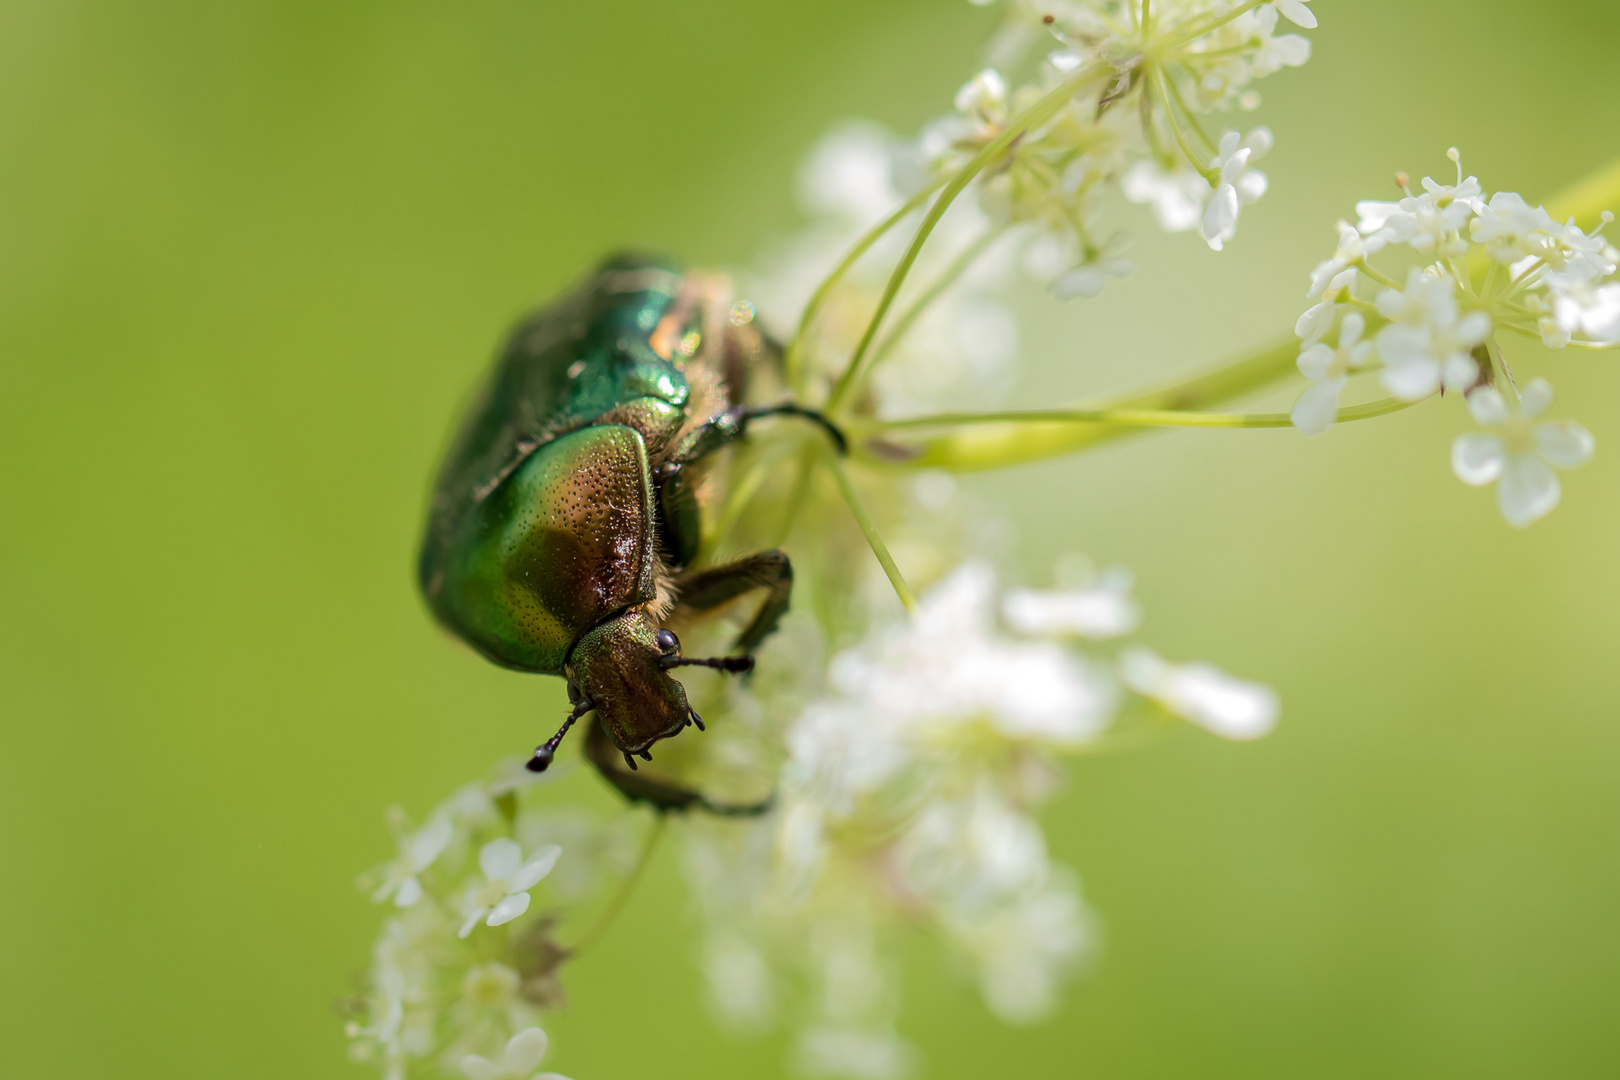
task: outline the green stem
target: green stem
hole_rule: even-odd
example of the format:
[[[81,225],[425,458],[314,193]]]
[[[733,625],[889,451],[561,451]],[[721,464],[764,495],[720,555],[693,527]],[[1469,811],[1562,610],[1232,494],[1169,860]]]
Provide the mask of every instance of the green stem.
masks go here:
[[[875,367],[896,347],[919,317],[952,285],[971,264],[1002,232],[998,227],[987,230],[956,257],[953,261],[896,320],[894,326],[875,350],[872,363]]]
[[[856,242],[836,268],[819,284],[804,308],[793,338],[784,354],[784,369],[788,384],[802,391],[799,385],[802,347],[807,333],[833,289],[867,250],[899,222],[926,203],[936,190],[946,182],[942,176],[929,183],[892,214],[867,230]]]
[[[842,460],[822,450],[824,458],[838,485],[841,493],[856,520],[859,527],[901,602],[908,612],[914,613],[917,609],[916,597],[897,566],[878,532],[875,524],[855,490]]]
[[[962,471],[995,468],[1057,456],[1112,441],[1141,430],[1123,425],[1092,423],[1052,422],[1034,425],[1005,421],[982,424],[904,444],[891,455],[880,446],[862,443],[863,453],[876,460],[889,459],[918,467],[937,467]],[[1300,344],[1293,337],[1221,367],[1147,391],[1097,403],[1094,410],[1160,410],[1184,412],[1216,405],[1262,388],[1294,372]]]
[[[1059,409],[978,413],[946,413],[894,421],[873,425],[872,430],[886,432],[922,427],[957,427],[978,424],[1016,423],[1021,424],[1065,423],[1103,424],[1133,427],[1270,428],[1291,427],[1291,415],[1287,413],[1224,413],[1193,411],[1133,409]],[[1386,398],[1338,410],[1337,422],[1362,420],[1399,411],[1417,403],[1395,398]]]
[[[849,362],[837,381],[825,406],[826,412],[835,413],[865,374],[867,356],[879,328],[928,237],[951,204],[973,179],[1020,137],[1054,117],[1080,89],[1103,74],[1107,67],[1099,61],[1084,66],[1011,120],[1005,129],[950,179],[927,211],[909,247],[891,274],[878,303]]]
[[[642,877],[663,834],[667,820],[667,814],[655,812],[653,821],[647,832],[636,861],[618,889],[604,907],[593,924],[569,951],[570,955],[575,958],[587,951],[605,934],[620,913]]]

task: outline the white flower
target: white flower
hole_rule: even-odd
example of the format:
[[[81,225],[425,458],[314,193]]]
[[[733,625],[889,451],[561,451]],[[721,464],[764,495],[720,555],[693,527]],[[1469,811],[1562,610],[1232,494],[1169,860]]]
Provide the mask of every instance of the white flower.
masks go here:
[[[1358,272],[1352,267],[1341,271],[1330,280],[1321,292],[1319,301],[1303,312],[1296,322],[1295,331],[1307,346],[1314,344],[1332,328],[1339,301],[1351,295],[1352,288]]]
[[[1273,6],[1281,15],[1297,25],[1306,28],[1316,28],[1318,24],[1316,17],[1306,5],[1312,0],[1274,0]]]
[[[1376,235],[1364,238],[1358,230],[1342,219],[1338,224],[1339,236],[1337,248],[1333,257],[1320,263],[1313,269],[1306,298],[1318,298],[1332,286],[1337,286],[1344,271],[1357,265],[1382,248],[1384,241]]]
[[[1257,201],[1268,187],[1265,174],[1250,168],[1251,161],[1264,155],[1274,143],[1269,128],[1257,127],[1241,138],[1236,131],[1229,130],[1223,135],[1212,167],[1217,177],[1217,182],[1204,208],[1200,223],[1200,233],[1213,250],[1220,251],[1225,241],[1232,238],[1241,205]]]
[[[1366,323],[1359,312],[1351,312],[1341,321],[1337,348],[1331,348],[1324,343],[1313,344],[1303,350],[1297,360],[1297,366],[1302,374],[1316,384],[1305,391],[1296,402],[1291,415],[1294,425],[1307,436],[1324,433],[1335,421],[1341,392],[1347,384],[1350,372],[1365,365],[1373,343],[1360,340]]]
[[[1079,588],[1049,591],[1021,589],[1009,591],[1003,601],[1002,614],[1008,625],[1017,632],[1033,636],[1057,636],[1070,634],[1093,639],[1111,638],[1131,632],[1140,622],[1140,610],[1130,595],[1133,579],[1128,570],[1115,567],[1106,572],[1096,581]]]
[[[1568,469],[1585,463],[1594,453],[1595,439],[1584,427],[1570,420],[1533,423],[1552,401],[1553,391],[1547,381],[1537,378],[1526,387],[1519,410],[1512,410],[1499,392],[1489,387],[1480,387],[1468,395],[1469,410],[1481,425],[1495,429],[1497,433],[1460,435],[1453,445],[1452,468],[1462,482],[1478,487],[1498,480],[1498,505],[1505,519],[1522,528],[1550,512],[1560,502],[1561,486],[1550,465]]]
[[[1006,120],[1006,105],[1007,87],[1001,75],[994,68],[985,68],[958,91],[954,103],[959,112],[976,117],[987,123],[998,123]]]
[[[1587,282],[1571,281],[1558,274],[1548,274],[1547,278],[1553,298],[1555,324],[1564,343],[1577,331],[1596,341],[1611,341],[1620,337],[1620,283],[1612,282],[1595,286]]]
[[[447,817],[438,817],[414,833],[400,837],[398,841],[399,855],[394,861],[382,868],[383,880],[372,894],[371,899],[380,903],[392,897],[395,904],[401,908],[413,906],[422,898],[423,890],[418,876],[434,863],[453,837],[453,824]]]
[[[534,1072],[547,1053],[549,1040],[544,1031],[536,1027],[531,1027],[513,1036],[507,1043],[500,1061],[496,1063],[478,1055],[468,1055],[461,1060],[460,1067],[468,1080],[568,1080],[554,1072],[538,1073]]]
[[[1461,178],[1459,165],[1459,181],[1453,185],[1443,185],[1426,176],[1422,182],[1424,194],[1409,195],[1398,202],[1367,200],[1355,204],[1360,218],[1357,229],[1379,244],[1404,243],[1421,253],[1451,256],[1463,254],[1468,246],[1459,234],[1463,226],[1483,205],[1481,187],[1475,177]]]
[[[1527,257],[1534,257],[1556,228],[1556,224],[1543,207],[1530,207],[1518,194],[1511,192],[1496,192],[1487,204],[1479,208],[1477,216],[1469,223],[1470,233],[1474,242],[1484,245],[1492,257],[1506,265]]]
[[[497,926],[511,921],[526,912],[530,904],[529,891],[551,871],[561,853],[560,847],[553,845],[542,846],[525,863],[521,846],[513,840],[501,838],[484,845],[479,854],[479,866],[487,880],[466,893],[462,907],[463,922],[458,936],[465,939],[482,918],[488,926]]]
[[[1275,726],[1279,708],[1277,697],[1270,687],[1236,678],[1207,663],[1171,664],[1147,648],[1132,647],[1120,657],[1121,677],[1132,689],[1155,700],[1166,709],[1224,738],[1243,740],[1260,738]]]
[[[1385,289],[1377,298],[1378,311],[1392,322],[1377,333],[1375,343],[1386,367],[1381,376],[1384,385],[1401,400],[1419,400],[1442,388],[1464,392],[1479,380],[1479,367],[1470,352],[1489,338],[1492,325],[1490,316],[1482,311],[1460,312],[1451,278],[1425,274],[1414,267],[1404,291]]]

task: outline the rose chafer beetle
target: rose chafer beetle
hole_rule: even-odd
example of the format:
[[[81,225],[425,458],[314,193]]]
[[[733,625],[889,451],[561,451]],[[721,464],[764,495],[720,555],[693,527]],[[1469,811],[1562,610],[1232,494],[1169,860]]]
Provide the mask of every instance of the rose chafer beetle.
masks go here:
[[[526,318],[514,329],[486,386],[468,411],[437,478],[419,564],[420,586],[437,620],[483,655],[506,668],[564,676],[573,707],[557,734],[537,748],[527,768],[544,772],[569,727],[590,713],[584,752],[605,778],[629,798],[665,810],[695,807],[723,813],[756,813],[767,805],[725,806],[670,781],[637,773],[636,756],[650,761],[650,745],[701,723],[671,670],[691,664],[737,673],[752,669],[752,655],[789,607],[793,571],[787,555],[774,548],[705,569],[688,569],[700,549],[702,520],[691,471],[713,453],[743,437],[751,420],[770,415],[797,415],[820,425],[842,452],[843,435],[817,413],[793,404],[745,405],[752,384],[781,354],[753,325],[750,307],[732,304],[724,278],[681,270],[664,260],[622,255],[605,261],[574,293]],[[756,589],[765,599],[734,643],[735,656],[688,660],[664,621],[712,611]]]

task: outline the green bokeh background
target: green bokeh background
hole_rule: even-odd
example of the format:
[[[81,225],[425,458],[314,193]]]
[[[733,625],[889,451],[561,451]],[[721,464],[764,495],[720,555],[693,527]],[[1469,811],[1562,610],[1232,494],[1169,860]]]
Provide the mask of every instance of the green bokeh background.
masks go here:
[[[834,120],[860,112],[907,131],[949,102],[993,16],[963,3],[833,0],[817,4],[663,3],[45,3],[0,9],[0,1074],[44,1077],[356,1077],[330,1006],[364,964],[377,916],[350,881],[389,850],[381,807],[425,808],[557,714],[561,687],[487,666],[431,629],[409,573],[426,481],[452,414],[512,316],[625,242],[735,265],[793,226],[792,177],[801,152]],[[925,1049],[933,1077],[1613,1077],[1620,1006],[1620,690],[1616,668],[1620,559],[1620,378],[1609,355],[1526,353],[1598,437],[1599,458],[1566,482],[1566,506],[1522,534],[1448,474],[1456,407],[1429,407],[1307,441],[1287,432],[1188,432],[972,481],[1016,516],[1030,577],[1069,547],[1137,569],[1150,640],[1174,657],[1205,657],[1279,687],[1286,717],[1272,739],[1238,747],[1189,731],[1147,752],[1081,761],[1047,819],[1056,855],[1078,867],[1107,932],[1101,961],[1050,1022],[1025,1031],[996,1024],[926,939],[908,942],[906,1031]],[[1620,154],[1620,15],[1610,3],[1320,1],[1313,63],[1265,82],[1273,188],[1222,256],[1138,222],[1140,273],[1101,303],[1054,309],[1029,331],[1024,403],[1116,387],[1211,361],[1284,332],[1303,305],[1304,278],[1355,199],[1389,194],[1393,169],[1441,172],[1451,143],[1488,185],[1542,196]],[[777,1075],[784,1040],[733,1041],[715,1031],[703,1007],[683,886],[667,849],[612,937],[572,974],[550,1064],[581,1079]],[[583,772],[562,794],[610,805]]]

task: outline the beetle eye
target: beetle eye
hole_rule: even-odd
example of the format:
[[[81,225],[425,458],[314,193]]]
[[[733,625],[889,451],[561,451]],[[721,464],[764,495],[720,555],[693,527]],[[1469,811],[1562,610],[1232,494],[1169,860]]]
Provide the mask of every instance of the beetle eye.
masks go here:
[[[679,639],[674,633],[666,629],[659,629],[655,635],[655,645],[663,656],[672,656],[678,653],[680,649]]]

